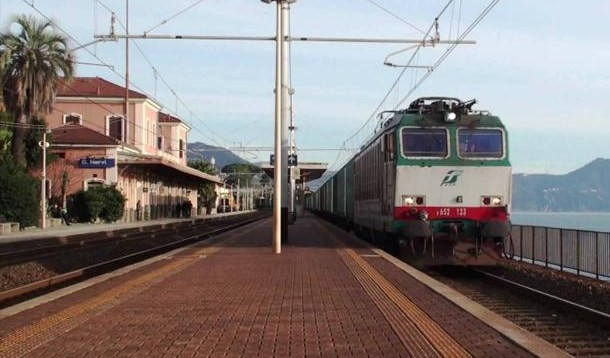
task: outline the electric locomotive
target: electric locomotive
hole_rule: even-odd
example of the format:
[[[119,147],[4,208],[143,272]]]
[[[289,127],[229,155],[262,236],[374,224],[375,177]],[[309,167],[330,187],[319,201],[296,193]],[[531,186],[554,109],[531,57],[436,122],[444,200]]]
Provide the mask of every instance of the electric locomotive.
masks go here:
[[[509,217],[511,201],[512,169],[509,160],[507,130],[499,118],[486,111],[472,110],[475,100],[464,102],[456,98],[440,97],[427,97],[414,100],[407,109],[389,112],[389,118],[382,120],[375,134],[349,162],[306,199],[307,208],[355,230],[361,236],[378,244],[398,248],[403,258],[420,265],[443,265],[447,264],[480,265],[494,264],[502,254],[510,231]]]

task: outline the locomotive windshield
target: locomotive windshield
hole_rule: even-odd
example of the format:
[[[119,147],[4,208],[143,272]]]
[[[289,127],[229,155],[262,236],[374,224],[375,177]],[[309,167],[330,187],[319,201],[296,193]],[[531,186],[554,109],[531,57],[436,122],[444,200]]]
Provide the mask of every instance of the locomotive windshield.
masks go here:
[[[466,158],[501,158],[503,155],[503,136],[501,130],[491,129],[461,129],[458,131],[459,143],[459,156]]]
[[[402,128],[402,147],[404,156],[409,157],[440,157],[444,158],[448,156],[447,133],[446,129],[422,128]]]

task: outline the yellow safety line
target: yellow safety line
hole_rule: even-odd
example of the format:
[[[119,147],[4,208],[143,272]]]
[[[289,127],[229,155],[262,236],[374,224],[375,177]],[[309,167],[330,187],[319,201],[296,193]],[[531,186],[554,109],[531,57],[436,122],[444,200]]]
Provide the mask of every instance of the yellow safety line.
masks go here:
[[[343,243],[323,225],[318,223],[323,230],[341,246],[337,251],[353,274],[386,317],[407,349],[411,348],[414,344],[418,344],[417,349],[422,349],[420,342],[426,341],[430,346],[428,351],[432,350],[447,358],[460,357],[472,357],[469,353],[429,316],[407,297],[402,292],[352,249],[343,247]],[[397,316],[392,307],[388,308],[384,301],[383,296],[390,300],[410,322],[409,326],[415,326],[425,339],[413,339],[414,335],[409,332]]]
[[[384,277],[373,267],[356,253],[353,249],[344,249],[354,262],[356,262],[369,277],[374,281],[390,300],[398,306],[436,349],[443,357],[472,357],[469,353],[429,316],[420,308],[403,294],[400,290]]]
[[[397,336],[412,357],[442,357],[439,353],[413,322],[409,320],[403,312],[397,308],[396,304],[390,300],[379,287],[356,262],[349,257],[346,251],[338,249],[338,253],[342,258],[352,273],[381,312],[395,332]]]
[[[194,264],[198,260],[186,259],[179,259],[142,276],[133,279],[128,281],[84,302],[77,304],[52,315],[44,318],[32,324],[20,328],[3,337],[0,341],[0,357],[8,356],[11,357],[24,349],[21,345],[30,339],[48,334],[50,330],[62,323],[66,323],[70,320],[91,312],[114,300],[128,293],[140,292],[162,279],[168,277],[181,271]],[[221,243],[225,244],[234,242],[245,234],[245,232],[231,238],[200,249],[195,252],[195,255],[202,255],[209,256],[221,250],[225,246],[216,246]]]

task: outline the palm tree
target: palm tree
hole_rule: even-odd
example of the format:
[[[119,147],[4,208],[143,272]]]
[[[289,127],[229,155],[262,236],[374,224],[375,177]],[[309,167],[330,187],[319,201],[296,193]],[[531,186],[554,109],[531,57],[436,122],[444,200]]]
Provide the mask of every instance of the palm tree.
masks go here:
[[[32,116],[37,116],[48,113],[52,110],[55,99],[57,78],[64,77],[68,80],[72,78],[74,70],[72,56],[67,46],[67,39],[56,31],[52,21],[41,21],[31,16],[22,15],[14,18],[8,32],[0,34],[0,83],[6,109],[14,114],[19,125],[15,127],[12,142],[12,153],[16,164],[24,166],[25,162],[24,140],[27,130],[28,119]],[[14,26],[18,26],[17,33],[9,30]]]

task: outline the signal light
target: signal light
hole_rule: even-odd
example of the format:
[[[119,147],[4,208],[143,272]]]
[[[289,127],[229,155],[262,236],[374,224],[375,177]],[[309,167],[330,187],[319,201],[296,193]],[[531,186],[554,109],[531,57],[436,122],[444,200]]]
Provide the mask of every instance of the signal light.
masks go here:
[[[424,198],[422,197],[417,197],[416,200],[417,205],[423,205],[424,203]]]
[[[491,198],[489,197],[484,197],[482,202],[483,202],[484,205],[489,206],[491,202]]]

